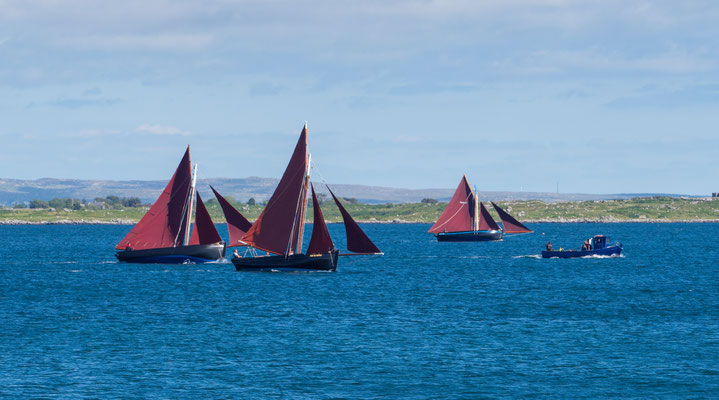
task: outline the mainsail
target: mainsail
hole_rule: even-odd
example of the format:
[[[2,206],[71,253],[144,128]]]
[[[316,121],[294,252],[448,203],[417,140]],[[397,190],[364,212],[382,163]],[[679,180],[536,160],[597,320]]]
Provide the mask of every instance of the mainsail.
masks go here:
[[[128,234],[114,247],[119,250],[130,248],[137,250],[177,246],[182,245],[185,236],[186,222],[189,215],[189,205],[192,177],[190,155],[190,147],[188,146],[183,158],[165,189],[149,210]]]
[[[383,254],[369,238],[347,211],[329,187],[326,187],[332,196],[342,216],[345,227],[347,239],[347,249],[355,253],[364,254]]]
[[[449,203],[437,221],[428,232],[430,233],[453,232],[469,231],[473,230],[475,207],[475,200],[474,195],[465,175],[461,181]]]
[[[300,252],[302,230],[307,193],[306,188],[307,183],[306,174],[308,167],[307,140],[307,131],[305,125],[287,167],[278,185],[261,214],[252,226],[242,238],[243,242],[250,246],[275,254],[292,254]]]
[[[330,235],[317,199],[313,186],[311,188],[313,207],[313,226],[312,233],[306,253],[309,254],[315,254],[331,252],[335,248]]]
[[[229,242],[228,247],[244,245],[241,242],[243,235],[251,228],[252,224],[238,211],[221,195],[211,186],[210,186],[221,207],[227,223],[229,234]]]
[[[189,244],[194,245],[201,244],[201,245],[218,243],[222,241],[222,240],[200,196],[199,192],[197,192],[196,199],[196,209],[195,222],[190,239]]]
[[[497,212],[503,224],[505,233],[529,233],[534,232],[522,224],[501,208],[496,204],[492,202],[491,204]]]
[[[499,226],[494,220],[489,213],[487,209],[484,204],[480,202],[480,215],[479,222],[477,230],[481,231],[488,230],[500,230]]]

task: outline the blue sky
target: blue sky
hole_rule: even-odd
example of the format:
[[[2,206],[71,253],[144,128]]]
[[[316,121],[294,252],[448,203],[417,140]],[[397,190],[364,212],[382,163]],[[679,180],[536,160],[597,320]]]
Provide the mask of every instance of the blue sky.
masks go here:
[[[482,190],[555,191],[592,193],[655,192],[705,194],[719,190],[719,130],[719,5],[712,1],[579,1],[557,0],[451,1],[200,1],[134,0],[103,2],[80,0],[0,0],[0,178],[168,179],[189,143],[201,177],[280,177],[304,121],[309,121],[309,142],[314,162],[328,182],[419,188],[454,188],[463,173]]]

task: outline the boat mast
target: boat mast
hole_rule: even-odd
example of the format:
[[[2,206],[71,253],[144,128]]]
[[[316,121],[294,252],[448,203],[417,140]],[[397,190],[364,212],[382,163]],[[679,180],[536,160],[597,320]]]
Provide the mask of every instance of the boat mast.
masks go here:
[[[190,190],[189,199],[189,204],[188,211],[186,217],[185,236],[183,240],[183,245],[187,246],[189,244],[190,236],[190,228],[191,218],[193,210],[194,198],[196,184],[197,170],[198,165],[196,163],[193,170],[193,173]]]
[[[295,251],[296,254],[300,254],[302,250],[303,239],[305,226],[305,220],[307,204],[307,191],[309,183],[311,164],[311,154],[307,150],[309,146],[306,146],[306,153],[307,161],[306,166],[305,177],[302,190],[302,200],[300,223],[298,239],[297,244]],[[304,130],[308,133],[308,124],[305,120]]]
[[[480,214],[478,197],[477,194],[477,188],[475,184],[473,196],[474,194],[474,211],[475,209],[474,216],[474,231],[477,231],[479,228],[479,214]]]

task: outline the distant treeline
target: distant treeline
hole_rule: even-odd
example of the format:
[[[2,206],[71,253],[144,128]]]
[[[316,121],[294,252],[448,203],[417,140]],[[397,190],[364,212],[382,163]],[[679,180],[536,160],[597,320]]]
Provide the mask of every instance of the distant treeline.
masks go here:
[[[120,197],[111,195],[104,198],[98,197],[92,200],[72,198],[55,198],[48,201],[35,199],[27,203],[19,203],[14,205],[13,208],[18,209],[24,209],[28,208],[33,209],[68,209],[72,210],[91,209],[95,210],[100,209],[118,209],[148,206],[148,204],[143,204],[140,198],[136,197]],[[231,196],[224,197],[232,204],[236,206],[242,205],[253,206],[265,206],[267,201],[257,201],[252,197],[245,203],[236,200]],[[207,206],[216,207],[220,207],[216,199],[212,198],[205,202]],[[360,204],[356,198],[352,198],[342,197],[343,201],[350,204]],[[328,200],[329,196],[320,192],[318,199],[321,204]]]
[[[91,209],[120,209],[130,207],[143,207],[142,201],[136,197],[128,197],[108,196],[104,198],[97,197],[93,200],[69,198],[55,198],[49,201],[35,199],[31,201],[27,205],[23,203],[16,204],[13,208],[20,209],[24,208],[39,209],[53,208],[56,209],[66,209],[79,210],[84,208]]]
[[[223,196],[229,203],[236,207],[242,205],[254,206],[257,205],[265,205],[267,202],[257,202],[254,198],[250,198],[246,203],[238,200],[231,196]],[[219,207],[219,203],[214,197],[204,201],[205,205],[213,207]]]
[[[245,204],[249,206],[261,205],[263,206],[267,204],[267,201],[258,202],[253,198],[249,198],[247,202],[243,203],[242,201],[236,200],[231,196],[223,196],[227,201],[234,205],[241,205]],[[329,199],[329,195],[322,193],[317,194],[319,203],[322,204]],[[356,198],[352,198],[342,197],[345,202],[352,204],[360,204]],[[212,198],[205,202],[206,205],[211,206],[219,205],[216,199]]]

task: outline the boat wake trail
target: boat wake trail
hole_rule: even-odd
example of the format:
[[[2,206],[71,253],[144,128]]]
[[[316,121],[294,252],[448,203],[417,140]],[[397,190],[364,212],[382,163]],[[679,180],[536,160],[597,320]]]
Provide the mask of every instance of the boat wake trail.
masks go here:
[[[220,259],[207,262],[204,264],[232,264],[230,263],[232,262],[225,258]]]
[[[623,254],[618,255],[614,254],[615,255],[590,255],[581,257],[579,258],[588,259],[604,259],[619,258],[623,258],[626,256]]]
[[[536,259],[540,259],[542,258],[541,255],[535,254],[531,254],[533,255],[528,255],[512,256],[513,259],[525,258]]]

